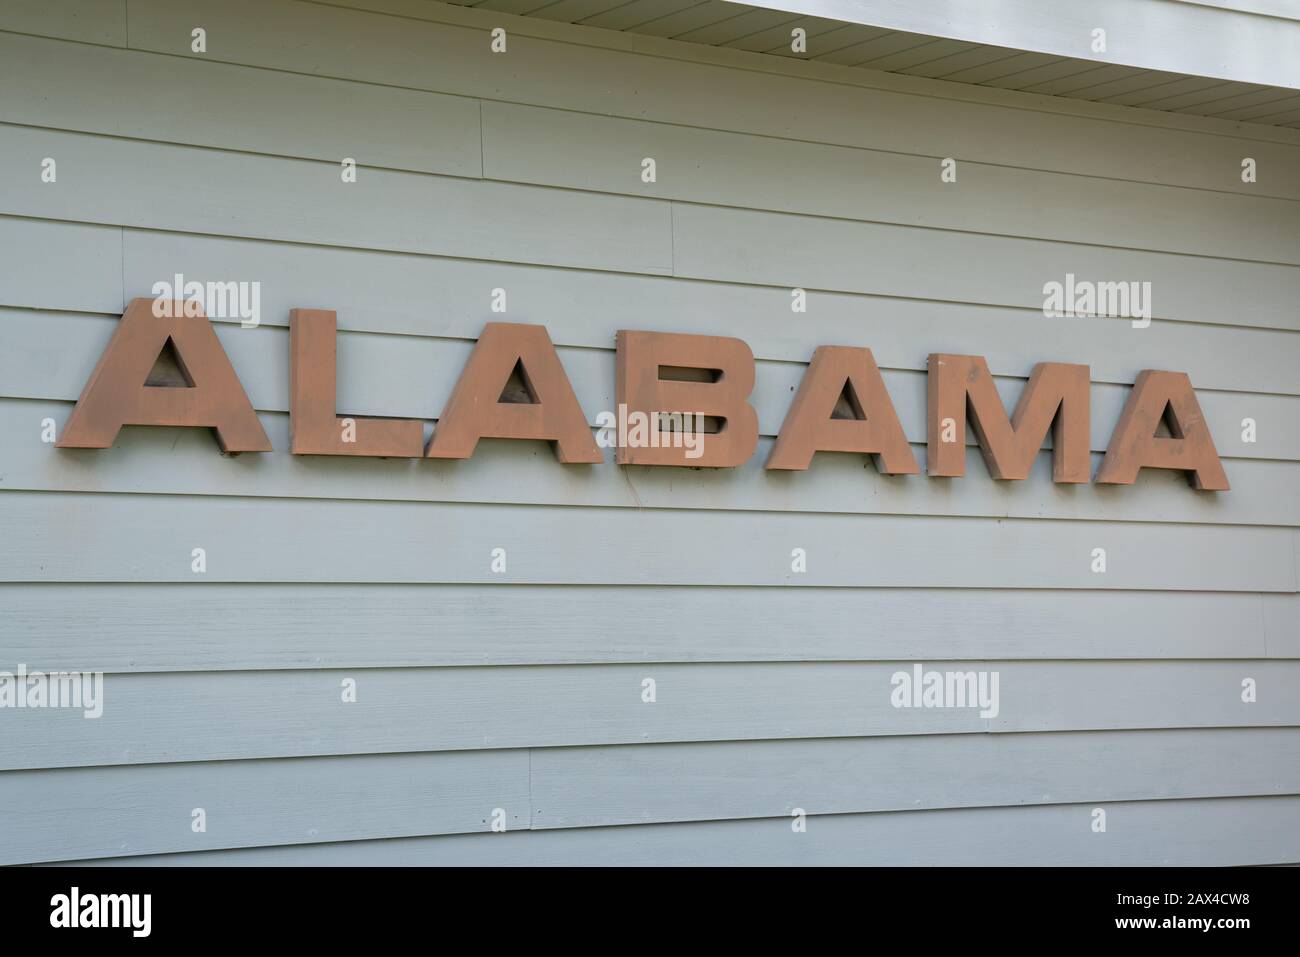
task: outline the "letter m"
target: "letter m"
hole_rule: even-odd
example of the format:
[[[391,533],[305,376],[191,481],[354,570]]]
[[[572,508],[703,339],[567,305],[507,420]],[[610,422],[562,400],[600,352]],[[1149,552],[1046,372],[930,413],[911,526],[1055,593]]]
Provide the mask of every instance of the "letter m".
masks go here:
[[[932,476],[962,476],[965,471],[965,426],[968,416],[991,476],[997,479],[1026,479],[1050,429],[1053,437],[1053,481],[1060,483],[1088,483],[1090,476],[1090,375],[1088,366],[1058,363],[1037,363],[1009,419],[983,356],[931,354],[928,366],[928,430],[927,473]],[[956,425],[954,441],[941,442],[945,419],[951,418]]]

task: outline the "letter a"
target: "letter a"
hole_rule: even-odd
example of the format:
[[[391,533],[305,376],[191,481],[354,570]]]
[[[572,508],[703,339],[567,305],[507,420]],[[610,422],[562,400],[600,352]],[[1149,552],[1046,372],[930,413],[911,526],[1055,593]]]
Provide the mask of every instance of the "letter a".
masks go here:
[[[480,437],[544,440],[552,442],[558,459],[563,463],[599,463],[604,461],[545,327],[538,325],[507,323],[488,323],[475,347],[436,426],[426,457],[463,459],[471,457]],[[502,402],[503,393],[515,368],[519,368],[530,402]]]
[[[1226,491],[1230,486],[1188,377],[1185,373],[1145,370],[1140,372],[1111,439],[1095,482],[1110,484],[1132,484],[1143,467],[1185,470],[1190,472],[1190,482],[1196,489]],[[1155,434],[1162,419],[1167,425],[1173,437],[1160,437]]]
[[[872,455],[879,471],[888,474],[916,474],[919,470],[870,349],[838,346],[817,347],[764,468],[800,470],[807,469],[816,451],[854,452]],[[836,418],[833,414],[842,395],[848,398],[852,418]]]
[[[272,451],[271,445],[208,319],[202,314],[185,316],[183,303],[171,303],[170,318],[155,318],[151,299],[137,298],[130,303],[85,387],[57,445],[63,448],[109,448],[123,425],[211,427],[222,450],[227,453]],[[189,387],[148,386],[145,381],[169,339]]]

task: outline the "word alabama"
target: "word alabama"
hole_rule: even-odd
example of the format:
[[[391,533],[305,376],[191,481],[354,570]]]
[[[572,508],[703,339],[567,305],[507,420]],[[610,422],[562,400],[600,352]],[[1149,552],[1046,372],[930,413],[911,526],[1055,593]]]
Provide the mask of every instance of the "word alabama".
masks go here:
[[[482,437],[549,441],[562,463],[598,463],[604,460],[545,326],[488,322],[473,350],[426,447],[422,419],[340,418],[336,408],[336,316],[332,311],[296,309],[290,315],[290,421],[292,454],[468,459]],[[58,443],[59,447],[108,448],[123,425],[211,427],[227,453],[272,451],[270,443],[209,320],[180,305],[157,316],[148,298],[131,302],[92,373]],[[963,476],[968,422],[994,479],[1025,480],[1049,430],[1052,434],[1053,480],[1062,484],[1090,481],[1090,372],[1086,365],[1048,362],[1036,364],[1013,412],[1007,415],[985,360],[980,356],[933,354],[928,359],[927,472],[930,476]],[[616,462],[626,465],[733,467],[748,461],[758,445],[758,416],[748,400],[755,381],[755,363],[748,345],[736,338],[621,330],[616,336],[616,402],[659,427],[667,409],[689,410],[698,430],[711,423],[707,444],[663,441],[616,444]],[[822,345],[816,349],[765,465],[766,469],[805,470],[818,450],[869,454],[883,474],[916,474],[920,472],[870,348]],[[1198,490],[1228,490],[1228,482],[1187,374],[1146,369],[1138,375],[1094,481],[1130,485],[1142,467],[1182,470]],[[185,379],[186,387],[148,385],[149,373],[169,342]],[[512,380],[522,382],[524,395],[508,394]]]

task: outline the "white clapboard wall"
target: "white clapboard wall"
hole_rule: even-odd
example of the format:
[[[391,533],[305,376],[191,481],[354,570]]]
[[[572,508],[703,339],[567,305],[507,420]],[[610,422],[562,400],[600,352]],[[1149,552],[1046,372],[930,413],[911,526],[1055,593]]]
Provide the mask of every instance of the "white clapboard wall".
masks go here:
[[[104,716],[54,709],[0,711],[0,863],[353,864],[1238,864],[1300,863],[1300,132],[799,62],[414,0],[53,0],[0,5],[0,667],[104,672]],[[469,462],[310,458],[288,455],[288,312],[298,306],[339,312],[339,412],[436,420],[483,324],[498,319],[546,324],[590,422],[614,406],[614,333],[626,328],[742,337],[756,354],[760,451],[743,468],[715,470],[561,466],[544,444],[485,441]],[[996,483],[971,448],[965,478],[881,477],[862,456],[820,454],[807,473],[766,474],[762,466],[811,354],[821,343],[872,347],[918,460],[924,462],[927,355],[936,352],[984,354],[1009,407],[1038,360],[1090,365],[1095,468],[1139,370],[1189,372],[1233,488],[1198,494],[1179,475],[1145,471],[1133,487],[1054,486],[1047,442],[1029,480]],[[62,428],[125,303],[179,273],[191,280],[260,282],[262,325],[215,324],[276,451],[224,458],[206,430],[125,428],[112,450],[57,450],[41,439],[44,419]],[[890,676],[914,665],[999,674],[1000,711],[892,708]],[[1152,282],[1153,322],[1043,318],[1043,283],[1079,279]],[[507,28],[507,52],[490,52],[491,28]],[[1258,182],[1240,181],[1244,157],[1257,160]],[[794,287],[807,290],[807,312],[791,312]],[[957,159],[957,182],[939,180],[946,157]]]

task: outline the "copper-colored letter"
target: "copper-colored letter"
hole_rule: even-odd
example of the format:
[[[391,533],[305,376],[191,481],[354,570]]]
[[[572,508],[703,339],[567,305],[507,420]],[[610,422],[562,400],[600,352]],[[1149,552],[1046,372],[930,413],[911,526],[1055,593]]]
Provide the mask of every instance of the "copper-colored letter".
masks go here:
[[[965,469],[965,423],[968,414],[990,474],[995,479],[1026,479],[1050,426],[1053,436],[1053,481],[1059,483],[1087,483],[1090,476],[1090,375],[1088,366],[1058,363],[1037,363],[1009,420],[983,357],[931,354],[928,365],[928,432],[927,471],[930,476],[962,476]]]
[[[160,304],[164,317],[155,317],[152,299],[139,298],[132,300],[89,379],[57,445],[64,448],[111,448],[122,425],[212,427],[222,450],[230,453],[271,451],[272,447],[208,319],[196,311],[193,303]],[[149,375],[169,339],[189,387],[146,386]]]
[[[440,458],[470,458],[480,437],[545,440],[552,442],[560,463],[598,463],[604,461],[545,327],[538,325],[507,323],[488,323],[475,347],[438,422],[426,456]],[[532,402],[501,402],[501,398],[516,366]]]
[[[423,423],[419,420],[352,417],[346,423],[336,415],[337,362],[336,315],[335,311],[295,309],[290,312],[290,410],[291,450],[293,454],[344,455],[386,457],[421,457],[423,453]]]
[[[767,469],[807,470],[815,451],[855,452],[872,455],[878,470],[887,474],[916,474],[919,470],[870,349],[839,346],[821,346],[816,349],[766,464]],[[847,397],[852,418],[834,418],[833,414],[842,395]]]
[[[755,366],[751,349],[742,341],[736,338],[623,330],[617,333],[616,392],[620,422],[634,415],[647,416],[654,439],[649,446],[618,442],[617,464],[710,467],[735,467],[750,459],[758,443],[757,413],[747,401],[755,381]],[[718,432],[699,436],[700,442],[694,449],[657,438],[669,434],[661,430],[660,414],[691,416],[697,421],[706,416],[724,420]],[[661,366],[717,373],[713,381],[685,381],[661,378]]]
[[[1141,467],[1184,470],[1190,472],[1190,483],[1197,489],[1226,491],[1230,487],[1187,374],[1167,371],[1144,370],[1139,374],[1111,439],[1095,481],[1108,484],[1133,484]],[[1162,420],[1167,425],[1172,437],[1159,437],[1155,433]]]

